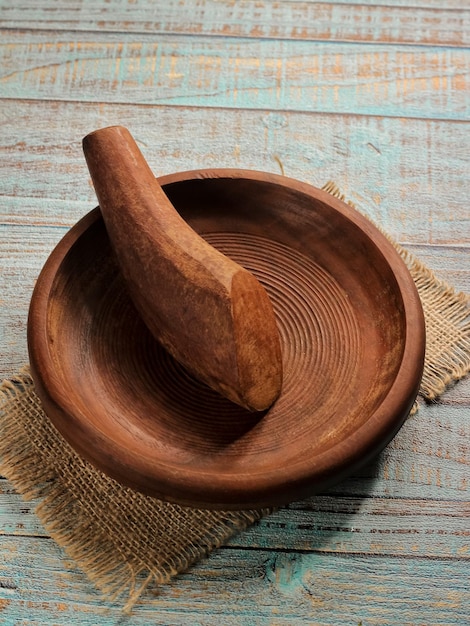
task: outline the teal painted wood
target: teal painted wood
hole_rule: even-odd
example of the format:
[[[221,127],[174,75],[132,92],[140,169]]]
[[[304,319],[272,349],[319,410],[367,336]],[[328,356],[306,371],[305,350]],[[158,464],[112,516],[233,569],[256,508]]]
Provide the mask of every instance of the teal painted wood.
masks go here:
[[[55,8],[46,0],[29,2],[24,1],[0,5],[0,24],[5,28],[21,28],[26,24],[29,29],[92,30],[158,34],[163,33],[285,39],[378,42],[462,46],[470,42],[470,12],[465,2],[446,3],[446,7],[412,6],[408,3],[382,6],[378,4],[292,1],[271,1],[247,0],[240,2],[213,0],[170,0],[157,6],[153,3],[115,0],[111,7],[89,0],[76,0]]]
[[[364,5],[371,6],[375,5],[387,7],[406,7],[412,10],[419,8],[434,8],[438,9],[443,6],[440,0],[345,0],[346,4],[357,5]],[[446,7],[454,9],[458,11],[464,9],[466,6],[466,0],[450,0],[446,3]],[[314,3],[317,0],[307,0]],[[291,0],[287,0],[288,3]]]
[[[26,362],[26,315],[33,283],[49,252],[66,230],[96,203],[79,145],[82,137],[95,128],[118,122],[132,129],[156,174],[198,167],[244,167],[279,172],[319,185],[333,178],[353,201],[457,288],[470,291],[469,132],[469,15],[467,2],[432,0],[354,0],[346,2],[171,0],[167,2],[78,0],[55,3],[0,0],[0,305],[0,376],[8,376]],[[145,602],[131,617],[122,617],[118,604],[107,604],[43,530],[31,508],[0,478],[0,624],[230,624],[427,625],[465,624],[470,612],[468,588],[469,530],[469,431],[470,383],[468,379],[410,420],[378,459],[324,495],[281,509]]]
[[[226,549],[219,551],[171,584],[161,589],[157,597],[136,608],[130,617],[121,616],[116,605],[104,603],[80,573],[73,570],[58,548],[48,539],[25,538],[20,544],[13,538],[0,538],[0,550],[7,557],[0,565],[0,573],[8,572],[0,589],[1,606],[0,623],[84,625],[113,624],[211,625],[215,624],[234,625],[246,624],[262,626],[304,624],[347,626],[363,624],[424,624],[428,626],[464,625],[470,608],[467,581],[461,576],[461,567],[458,560],[369,557],[259,550],[249,551]],[[28,593],[24,592],[23,578],[28,575]]]
[[[0,143],[0,194],[6,197],[0,206],[0,220],[7,224],[14,223],[71,225],[96,204],[95,196],[82,154],[81,139],[90,131],[103,126],[119,123],[129,127],[138,141],[155,173],[160,174],[202,167],[239,167],[280,173],[279,159],[286,175],[321,186],[329,179],[335,180],[350,199],[400,241],[417,244],[470,244],[470,209],[467,202],[469,150],[464,138],[470,134],[470,123],[342,115],[332,115],[285,112],[205,109],[167,106],[151,107],[130,105],[27,101],[2,101],[0,116],[2,139]],[[469,266],[462,260],[461,267]]]
[[[444,245],[432,246],[430,248],[424,244],[405,244],[407,248],[421,259],[421,260],[435,271],[439,277],[446,277],[447,281],[451,284],[458,290],[466,293],[470,293],[470,275],[467,270],[470,264],[466,261],[466,256],[469,252],[467,244],[461,246],[457,245],[448,247]],[[464,236],[469,228],[463,223]],[[446,399],[452,392],[452,390],[446,394]]]
[[[469,90],[470,52],[463,48],[422,47],[343,43],[240,39],[225,39],[177,35],[139,36],[139,40],[120,34],[100,34],[82,33],[26,32],[4,31],[0,51],[2,62],[0,73],[3,98],[70,100],[80,102],[105,102],[247,109],[263,109],[435,119],[466,120],[470,119],[470,107],[466,94]]]
[[[273,514],[249,531],[240,541],[244,548],[251,539],[253,548],[289,549],[301,552],[308,551],[348,554],[402,556],[420,556],[424,558],[468,558],[468,501],[459,505],[448,501],[429,506],[421,500],[375,502],[369,499],[355,500],[332,498],[325,501],[324,497],[312,502],[313,511],[298,510]],[[295,541],[290,542],[291,536]]]
[[[22,499],[20,495],[16,493],[13,486],[4,478],[0,478],[0,536],[18,536],[49,537],[34,513],[34,509],[38,502],[27,502]],[[0,585],[2,580],[0,577]]]

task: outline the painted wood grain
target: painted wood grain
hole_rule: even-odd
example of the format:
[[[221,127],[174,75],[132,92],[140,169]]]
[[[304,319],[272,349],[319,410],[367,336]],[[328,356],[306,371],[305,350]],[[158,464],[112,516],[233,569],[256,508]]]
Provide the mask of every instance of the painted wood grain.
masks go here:
[[[445,404],[451,404],[455,406],[470,406],[470,376],[468,376],[460,381],[459,380],[459,384],[454,386],[446,392],[445,397]]]
[[[26,313],[35,277],[54,244],[95,202],[80,147],[81,137],[95,128],[118,122],[132,129],[156,174],[207,166],[243,167],[279,172],[319,185],[333,178],[360,207],[457,288],[470,291],[470,215],[468,207],[469,55],[469,6],[459,0],[391,0],[349,0],[343,3],[294,0],[174,0],[156,3],[140,0],[46,2],[46,0],[0,1],[0,377],[9,375],[26,362]],[[0,478],[0,624],[166,624],[331,625],[416,624],[462,626],[470,613],[468,588],[469,528],[469,429],[470,379],[465,380],[434,405],[424,407],[404,427],[380,457],[325,494],[281,509],[164,589],[128,617],[122,617],[118,605],[107,604],[42,529],[30,507]]]
[[[171,584],[160,589],[156,597],[135,608],[131,616],[122,616],[115,605],[104,603],[79,572],[74,571],[67,561],[63,562],[61,552],[50,540],[31,538],[18,542],[13,538],[0,538],[0,550],[7,557],[0,565],[0,597],[2,601],[0,617],[7,624],[27,623],[80,625],[121,624],[209,625],[213,624],[290,625],[302,623],[335,626],[375,625],[395,623],[432,626],[463,625],[470,609],[466,581],[462,578],[460,566],[457,560],[371,557],[227,549],[219,551]]]
[[[335,180],[347,196],[398,240],[412,244],[466,245],[470,243],[470,208],[466,200],[469,194],[469,149],[463,138],[470,132],[470,123],[361,116],[262,111],[204,109],[172,106],[152,107],[129,105],[26,101],[3,101],[0,110],[0,193],[3,197],[0,207],[0,221],[4,224],[45,224],[70,226],[95,205],[95,196],[82,153],[81,138],[94,129],[117,123],[128,127],[136,138],[155,173],[160,174],[202,167],[238,167],[280,173],[279,160],[286,175],[320,186],[330,179]],[[453,270],[457,276],[459,269],[455,264]],[[460,268],[469,266],[462,260]],[[464,246],[459,254],[467,254]]]
[[[39,502],[25,502],[20,495],[16,493],[11,483],[4,478],[0,478],[0,536],[13,536],[24,537],[28,536],[37,537],[49,537],[34,512],[36,506]]]
[[[421,500],[400,501],[396,503],[392,500],[378,501],[368,498],[361,500],[330,498],[319,498],[311,502],[312,510],[291,510],[288,515],[282,511],[269,516],[231,543],[259,547],[300,551],[311,550],[328,553],[355,554],[374,554],[394,556],[413,556],[470,559],[468,502],[457,505],[453,502],[435,504]],[[392,512],[396,504],[397,512]]]
[[[3,31],[0,49],[0,80],[3,98],[50,99],[83,102],[105,102],[247,109],[263,109],[333,113],[349,113],[395,117],[460,120],[470,118],[470,108],[466,94],[469,89],[470,55],[464,48],[431,48],[335,43],[326,42],[316,45],[303,41],[228,39],[161,35],[157,38],[141,35],[138,42],[121,34],[100,34],[98,42],[95,34],[55,33]]]
[[[466,257],[470,252],[468,244],[458,245],[438,245],[428,248],[426,244],[415,244],[404,241],[403,242],[407,249],[414,254],[427,265],[440,277],[445,275],[447,281],[457,290],[470,294],[470,276],[467,270],[470,266],[470,262],[467,261]],[[470,229],[466,224],[462,224],[464,236]]]
[[[413,11],[419,8],[435,8],[439,9],[442,8],[442,2],[439,0],[345,0],[347,4],[358,5],[362,4],[364,5],[371,6],[398,7],[405,7]],[[446,8],[451,8],[455,10],[461,10],[466,7],[466,0],[449,0],[446,4]],[[315,0],[307,0],[311,2],[315,2]],[[292,0],[285,0],[288,2]]]
[[[236,2],[232,0],[170,0],[164,3],[132,2],[125,0],[115,0],[111,6],[88,0],[76,0],[57,6],[45,1],[23,1],[5,4],[0,9],[0,28],[70,30],[159,34],[163,33],[233,37],[372,42],[444,45],[453,47],[467,45],[470,40],[470,12],[464,2],[460,2],[459,12],[449,2],[436,8],[425,6],[387,5],[356,3],[337,3],[327,2],[247,0]]]

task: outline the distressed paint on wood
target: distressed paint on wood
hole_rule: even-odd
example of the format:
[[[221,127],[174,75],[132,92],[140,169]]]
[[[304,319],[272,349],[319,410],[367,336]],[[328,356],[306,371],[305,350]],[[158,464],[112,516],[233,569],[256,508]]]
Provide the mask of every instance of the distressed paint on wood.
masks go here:
[[[105,102],[247,109],[263,109],[355,114],[434,119],[469,119],[470,109],[465,93],[469,90],[470,56],[464,49],[381,46],[324,42],[320,44],[298,41],[227,39],[175,36],[141,37],[138,42],[112,34],[93,35],[89,34],[24,32],[4,31],[0,51],[0,81],[3,97],[14,98],[68,100],[83,102]]]
[[[470,40],[470,11],[463,9],[459,11],[452,10],[449,3],[437,10],[426,6],[385,6],[356,3],[343,3],[295,1],[271,1],[247,0],[239,2],[214,0],[171,0],[158,7],[154,3],[114,0],[111,14],[106,6],[91,0],[76,0],[56,8],[46,1],[34,2],[22,0],[0,8],[1,27],[10,29],[26,27],[36,29],[70,30],[159,34],[164,33],[237,37],[341,41],[352,41],[444,45],[453,47],[467,45]]]
[[[413,11],[417,8],[434,8],[438,9],[442,8],[442,2],[439,0],[345,0],[346,3],[353,5],[359,5],[393,7],[393,6],[400,7],[405,7]],[[455,10],[462,10],[466,5],[464,0],[449,0],[446,4],[446,8],[451,8]],[[314,2],[317,0],[306,0],[310,2]],[[284,0],[289,2],[292,0]]]
[[[92,129],[114,123],[129,125],[157,174],[195,167],[232,166],[279,172],[282,165],[288,175],[320,185],[332,177],[355,202],[456,288],[470,290],[470,215],[468,207],[469,54],[468,6],[461,0],[401,0],[327,2],[248,0],[172,0],[168,2],[76,0],[51,6],[44,1],[0,2],[0,135],[0,375],[8,376],[26,361],[26,314],[34,279],[55,242],[95,201],[81,154],[80,138]],[[462,626],[470,613],[468,586],[468,438],[469,378],[444,396],[440,403],[420,409],[378,459],[324,495],[283,508],[171,584],[128,617],[122,616],[117,605],[108,605],[47,536],[27,504],[14,494],[7,480],[0,481],[0,624],[240,624],[326,624],[330,625],[415,624]]]
[[[57,623],[70,625],[103,624],[147,624],[152,623],[185,625],[221,623],[225,625],[253,624],[270,626],[303,623],[323,625],[393,624],[463,625],[470,609],[466,583],[457,560],[372,557],[265,551],[221,550],[158,592],[158,596],[135,608],[131,616],[123,616],[115,606],[101,602],[99,596],[81,574],[71,569],[67,561],[63,562],[59,551],[48,539],[26,538],[19,544],[13,538],[0,538],[0,551],[8,556],[0,565],[0,597],[5,601],[0,616],[8,624],[22,616],[27,616],[28,623]],[[23,590],[22,577],[27,574],[29,582],[27,595]],[[390,589],[394,589],[394,601],[389,602]],[[44,622],[44,616],[48,616],[50,621]]]
[[[237,538],[233,544],[245,546],[252,540],[252,547],[259,547],[300,551],[311,550],[325,553],[398,555],[411,556],[470,559],[468,502],[457,505],[453,502],[427,503],[422,500],[403,501],[362,499],[317,498],[311,502],[312,510],[290,510],[289,515],[282,511],[269,516],[248,531],[242,539]]]
[[[463,138],[470,133],[470,123],[341,115],[313,115],[307,113],[205,109],[164,106],[156,107],[28,101],[2,101],[0,112],[0,194],[4,196],[0,210],[0,221],[4,224],[45,224],[70,226],[97,203],[82,154],[81,138],[96,128],[118,123],[127,126],[136,138],[155,173],[160,174],[202,167],[239,167],[280,173],[279,158],[287,175],[320,186],[330,179],[334,179],[346,195],[398,240],[410,244],[470,244],[470,209],[467,202],[469,149]],[[460,268],[469,266],[462,260]],[[462,248],[460,254],[465,255],[467,248]]]

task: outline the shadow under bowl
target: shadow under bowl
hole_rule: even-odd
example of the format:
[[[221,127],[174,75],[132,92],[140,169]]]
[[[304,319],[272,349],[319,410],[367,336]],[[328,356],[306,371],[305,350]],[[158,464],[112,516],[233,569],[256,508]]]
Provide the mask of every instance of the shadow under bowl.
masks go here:
[[[120,482],[150,495],[197,507],[242,509],[283,503],[312,495],[345,477],[380,451],[389,442],[404,421],[416,397],[423,370],[425,334],[421,304],[413,280],[395,248],[364,216],[322,190],[284,177],[242,170],[204,170],[174,174],[158,179],[171,201],[186,221],[211,244],[254,273],[267,290],[275,311],[282,344],[284,377],[281,397],[263,414],[250,414],[198,382],[155,341],[141,320],[127,294],[98,208],[87,215],[70,230],[52,253],[38,279],[29,309],[28,340],[33,379],[48,416],[77,453]]]

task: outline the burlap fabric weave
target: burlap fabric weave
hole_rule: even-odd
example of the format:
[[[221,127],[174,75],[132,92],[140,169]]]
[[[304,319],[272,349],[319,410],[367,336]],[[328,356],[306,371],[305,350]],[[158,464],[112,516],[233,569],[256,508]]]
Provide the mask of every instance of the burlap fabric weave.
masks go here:
[[[142,495],[120,485],[80,458],[54,428],[42,409],[31,378],[26,368],[15,377],[2,383],[0,395],[0,472],[9,479],[23,498],[41,500],[35,511],[47,531],[108,598],[122,597],[126,607],[132,606],[146,587],[164,583],[224,543],[233,535],[267,514],[269,510],[214,511],[185,508]],[[470,371],[470,299],[436,278],[418,259],[398,245],[394,244],[406,263],[418,288],[425,314],[427,342],[425,368],[420,391],[422,397],[430,401],[443,393],[445,389]],[[343,197],[333,184],[327,184],[326,190],[339,197]]]

